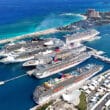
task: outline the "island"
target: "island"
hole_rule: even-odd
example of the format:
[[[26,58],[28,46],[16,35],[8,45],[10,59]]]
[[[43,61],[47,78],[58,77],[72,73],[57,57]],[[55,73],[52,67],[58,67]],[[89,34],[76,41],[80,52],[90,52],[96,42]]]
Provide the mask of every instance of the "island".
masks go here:
[[[82,15],[86,16],[87,19],[72,23],[69,25],[63,27],[59,27],[58,30],[65,31],[74,31],[82,29],[94,28],[93,27],[105,25],[110,23],[110,12],[101,12],[97,11],[94,9],[88,9],[88,11],[84,14]]]

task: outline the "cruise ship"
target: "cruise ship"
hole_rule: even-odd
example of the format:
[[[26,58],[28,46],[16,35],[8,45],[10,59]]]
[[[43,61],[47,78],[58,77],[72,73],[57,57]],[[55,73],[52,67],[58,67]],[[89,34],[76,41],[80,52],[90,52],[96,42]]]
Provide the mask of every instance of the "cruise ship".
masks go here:
[[[0,62],[5,64],[14,63],[24,62],[30,60],[34,59],[36,56],[42,53],[44,55],[45,55],[52,52],[52,50],[47,50],[45,51],[41,49],[40,51],[38,50],[33,51],[28,53],[21,54],[18,56],[14,56],[10,55],[7,57],[0,60]]]
[[[52,60],[53,60],[51,56],[46,55],[42,55],[38,57],[33,59],[34,60],[25,61],[27,62],[23,63],[23,66],[26,67],[34,66],[35,67],[40,64],[46,64],[50,62],[52,62]],[[51,55],[52,55],[52,54],[51,53]]]
[[[14,55],[18,55],[25,52],[30,51],[32,51],[31,47],[33,47],[34,50],[34,47],[38,45],[38,42],[36,41],[32,42],[34,41],[20,41],[22,42],[14,43],[10,43],[4,46],[0,51],[0,57],[3,57],[1,56],[5,57],[9,55],[9,54]]]
[[[70,44],[74,42],[88,41],[91,39],[92,39],[100,33],[98,31],[94,29],[89,29],[91,30],[87,30],[82,32],[78,32],[74,34],[70,35],[66,35],[65,38],[66,42],[65,40],[66,44]]]
[[[25,67],[32,66],[36,66],[40,64],[46,64],[52,61],[52,57],[55,57],[57,59],[61,58],[59,59],[65,59],[67,57],[71,56],[73,54],[78,54],[84,51],[86,51],[86,46],[82,46],[72,49],[58,49],[54,51],[51,53],[44,55],[41,54],[36,57],[35,59],[27,61],[28,62],[23,63],[24,68]]]
[[[39,40],[41,39],[37,40],[31,41],[23,41],[16,43],[11,43],[7,45],[4,46],[0,51],[0,57],[6,57],[10,55],[11,56],[18,56],[23,53],[26,53],[31,52],[35,50],[42,49],[40,48],[44,49],[42,48],[47,49],[54,47],[59,46],[59,47],[64,46],[64,42],[62,40],[55,38],[49,38],[45,39]]]
[[[51,63],[49,64],[43,65],[39,65],[36,67],[37,68],[30,71],[26,72],[28,73],[26,74],[33,75],[37,78],[44,78],[60,72],[75,66],[90,58],[91,56],[91,52],[83,52],[78,55],[72,55],[65,59],[60,60],[56,59]]]
[[[71,73],[67,74],[61,74],[63,75],[58,78],[52,79],[47,82],[46,82],[40,86],[37,86],[33,94],[33,98],[36,103],[39,104],[43,104],[51,100],[56,99],[56,97],[58,97],[69,90],[74,90],[74,89],[77,85],[78,87],[82,84],[87,80],[92,77],[97,73],[101,71],[103,68],[103,66],[94,64],[89,64],[87,65],[82,67]],[[77,73],[79,75],[74,75]]]
[[[27,45],[26,43],[26,47],[23,47],[19,49],[19,53],[17,48],[17,50],[15,50],[11,51],[13,50],[8,51],[10,50],[6,51],[4,49],[5,53],[3,54],[1,51],[0,55],[2,55],[2,53],[5,57],[6,55],[6,57],[0,60],[0,62],[7,64],[10,63],[22,62],[27,61],[33,59],[34,59],[35,55],[36,55],[42,52],[43,54],[43,52],[46,53],[45,51],[52,50],[53,50],[57,47],[60,48],[64,46],[64,42],[59,39],[55,38],[50,38],[46,40],[43,40],[46,42],[41,43],[43,42],[36,43],[36,41],[33,41],[33,44],[31,41],[27,47]]]

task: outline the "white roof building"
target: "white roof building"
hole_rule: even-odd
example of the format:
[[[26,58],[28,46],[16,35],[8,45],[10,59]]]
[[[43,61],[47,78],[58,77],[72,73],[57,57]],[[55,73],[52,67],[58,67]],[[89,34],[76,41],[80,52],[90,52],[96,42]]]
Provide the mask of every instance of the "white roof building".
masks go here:
[[[88,88],[88,86],[83,86],[82,88],[83,90],[87,90]]]
[[[88,94],[92,93],[91,92],[88,88],[85,92]]]
[[[62,96],[63,100],[69,102],[67,103],[71,103],[75,105],[78,105],[80,101],[79,97],[81,93],[79,90],[75,90],[77,91],[73,91],[72,93],[67,94],[63,94]]]
[[[106,106],[108,106],[106,107],[110,106],[110,100],[108,100],[105,105]]]
[[[90,85],[89,88],[89,89],[93,91],[94,89],[95,91],[95,86]]]

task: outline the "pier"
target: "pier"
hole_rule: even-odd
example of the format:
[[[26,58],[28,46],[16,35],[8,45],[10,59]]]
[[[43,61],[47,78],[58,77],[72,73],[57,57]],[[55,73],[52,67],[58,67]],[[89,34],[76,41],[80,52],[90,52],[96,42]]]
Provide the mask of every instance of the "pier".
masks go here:
[[[105,52],[101,51],[99,51],[90,47],[86,47],[91,50],[92,50],[93,53],[91,54],[97,59],[99,59],[105,62],[110,63],[110,58],[103,56],[101,55]]]
[[[41,35],[45,35],[55,33],[60,31],[55,28],[50,28],[52,29],[42,30],[44,31],[34,32],[32,33],[19,36],[16,36],[12,38],[1,40],[0,39],[0,44],[2,44],[15,41],[17,40],[21,40],[27,38],[37,37]]]
[[[108,63],[110,63],[110,58],[104,56],[98,55],[94,55],[94,57],[99,59]]]
[[[95,54],[100,55],[104,54],[104,52],[102,51],[97,50],[93,48],[86,46],[86,48],[90,50]]]

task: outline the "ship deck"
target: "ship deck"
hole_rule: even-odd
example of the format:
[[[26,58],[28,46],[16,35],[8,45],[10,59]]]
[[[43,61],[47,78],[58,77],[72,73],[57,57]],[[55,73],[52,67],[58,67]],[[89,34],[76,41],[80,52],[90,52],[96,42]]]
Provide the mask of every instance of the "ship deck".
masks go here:
[[[98,72],[100,70],[100,66],[96,65],[95,64],[92,68],[85,71],[83,67],[82,71],[80,71],[80,75],[76,76],[73,75],[73,77],[69,79],[54,85],[52,88],[48,89],[43,86],[45,85],[42,85],[36,88],[34,92],[34,97],[41,98],[39,97],[51,96],[55,91],[56,93],[58,89],[59,92],[58,87],[60,89],[59,87],[61,87],[61,89],[67,87],[67,86],[71,85],[71,84],[79,81],[87,77],[87,75],[90,75],[94,73],[94,72]]]
[[[95,34],[99,34],[99,32],[93,29],[92,30],[88,30],[83,32],[79,32],[75,34],[65,36],[69,41],[79,39],[86,37],[89,37],[90,35],[90,37]]]
[[[86,52],[83,53],[76,56],[74,56],[74,55],[67,58],[61,61],[60,61],[57,63],[50,64],[42,65],[41,68],[39,68],[37,67],[36,71],[42,73],[46,71],[49,71],[54,68],[57,67],[67,64],[71,62],[75,62],[74,63],[77,61],[77,62],[81,60],[81,59],[85,59],[84,58],[89,56],[90,55]],[[43,67],[43,68],[42,69],[42,67]]]

